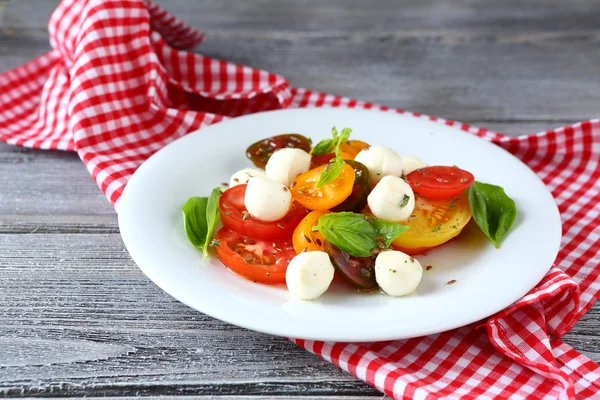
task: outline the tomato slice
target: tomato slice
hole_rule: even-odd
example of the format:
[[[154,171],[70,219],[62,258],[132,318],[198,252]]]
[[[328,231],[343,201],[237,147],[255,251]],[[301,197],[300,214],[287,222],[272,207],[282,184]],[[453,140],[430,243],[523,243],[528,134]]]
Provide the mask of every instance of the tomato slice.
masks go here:
[[[392,246],[409,254],[414,254],[425,251],[445,243],[458,235],[468,223],[471,218],[471,214],[468,201],[468,194],[462,193],[455,197],[443,200],[432,200],[419,196],[416,197],[415,208],[410,217],[401,223],[410,228],[392,242]]]
[[[360,212],[367,204],[368,195],[371,189],[369,169],[363,164],[353,160],[345,160],[346,163],[352,167],[355,173],[355,178],[351,194],[340,204],[331,209],[332,212],[338,212],[347,211]]]
[[[311,159],[310,168],[311,169],[313,169],[320,166],[325,165],[329,163],[331,159],[335,158],[335,153],[326,153],[328,154],[318,155],[312,155]]]
[[[375,264],[376,256],[366,257],[358,257],[352,256],[328,242],[325,242],[325,250],[328,254],[337,273],[341,274],[344,279],[353,286],[362,289],[372,289],[378,287],[375,276]]]
[[[226,190],[222,195],[219,202],[221,221],[225,227],[242,235],[254,238],[266,240],[291,240],[292,234],[299,222],[305,217],[308,212],[302,205],[294,201],[288,214],[278,221],[269,222],[260,220],[250,215],[247,211],[244,204],[245,193],[247,184],[235,186]]]
[[[300,222],[294,231],[292,238],[294,249],[298,254],[303,251],[323,251],[325,239],[319,231],[312,231],[312,227],[317,225],[320,217],[328,213],[327,211],[312,211]]]
[[[216,248],[216,252],[219,259],[227,268],[239,275],[255,282],[267,284],[281,284],[285,283],[285,277],[287,266],[296,254],[290,242],[278,241],[274,242],[251,238],[242,235],[222,227],[217,233],[216,238],[219,244]]]
[[[309,139],[302,135],[298,134],[283,134],[264,139],[254,143],[248,147],[246,152],[247,156],[255,166],[264,169],[271,155],[277,150],[283,148],[298,148],[303,150],[309,152],[311,148],[311,143]]]
[[[366,148],[371,147],[368,143],[358,140],[349,140],[340,144],[340,155],[343,159],[348,160],[353,160],[359,152]]]
[[[331,182],[319,188],[316,187],[322,172],[328,165],[323,165],[298,176],[294,182],[290,185],[291,194],[295,200],[310,210],[327,210],[342,203],[352,192],[355,177],[355,173],[353,169],[349,164],[345,164],[339,176]]]
[[[435,200],[447,199],[456,196],[470,186],[474,180],[474,176],[469,172],[456,167],[444,166],[430,166],[415,170],[406,176],[406,180],[414,191],[424,197]]]

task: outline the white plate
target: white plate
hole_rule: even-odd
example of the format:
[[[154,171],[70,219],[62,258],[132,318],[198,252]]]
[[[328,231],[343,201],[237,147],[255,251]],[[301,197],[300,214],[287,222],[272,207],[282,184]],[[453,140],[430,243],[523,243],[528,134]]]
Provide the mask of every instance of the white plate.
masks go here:
[[[126,187],[119,205],[119,225],[124,242],[135,262],[150,279],[178,300],[208,315],[245,328],[272,334],[297,338],[338,341],[372,341],[408,338],[435,333],[466,325],[492,315],[513,303],[535,286],[548,271],[557,254],[561,235],[560,217],[555,202],[543,184],[529,168],[513,156],[496,146],[465,132],[427,120],[385,112],[324,108],[272,111],[228,120],[188,135],[161,149],[138,169]],[[285,287],[270,287],[244,280],[225,269],[215,257],[206,259],[188,243],[184,232],[181,207],[190,196],[207,196],[212,188],[228,180],[232,173],[251,164],[245,159],[245,148],[256,140],[286,132],[299,132],[317,141],[328,136],[332,126],[353,128],[352,138],[394,148],[399,154],[415,155],[431,165],[457,165],[472,172],[478,180],[502,186],[515,201],[518,209],[518,217],[511,232],[497,250],[475,229],[464,232],[460,239],[418,258],[423,266],[432,265],[415,293],[407,297],[393,298],[381,293],[358,293],[344,286],[334,286],[320,299],[311,302],[293,301]]]

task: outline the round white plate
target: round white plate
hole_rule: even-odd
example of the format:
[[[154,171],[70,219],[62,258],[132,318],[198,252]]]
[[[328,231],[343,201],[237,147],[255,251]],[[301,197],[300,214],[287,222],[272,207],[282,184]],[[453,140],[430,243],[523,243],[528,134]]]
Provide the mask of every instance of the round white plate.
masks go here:
[[[183,137],[157,152],[138,169],[126,187],[119,204],[119,225],[124,242],[135,262],[150,279],[178,300],[210,316],[246,328],[271,334],[297,338],[334,341],[372,341],[408,338],[440,332],[469,324],[496,313],[516,301],[536,285],[548,271],[557,254],[561,235],[560,217],[555,202],[543,184],[527,166],[500,148],[472,135],[442,124],[389,112],[321,108],[274,111],[246,116],[219,123]],[[352,137],[374,144],[389,146],[402,155],[416,155],[430,165],[457,165],[473,173],[477,180],[502,186],[517,204],[518,217],[511,231],[497,250],[474,226],[464,232],[459,239],[418,259],[423,266],[431,265],[415,294],[395,299],[382,293],[360,293],[342,285],[334,285],[320,298],[314,301],[294,301],[285,287],[272,287],[250,282],[235,275],[222,266],[215,256],[207,259],[188,243],[184,231],[181,207],[190,196],[208,196],[211,189],[229,180],[232,173],[251,164],[245,157],[246,146],[262,138],[288,132],[302,133],[316,141],[329,137],[332,126],[353,128]]]

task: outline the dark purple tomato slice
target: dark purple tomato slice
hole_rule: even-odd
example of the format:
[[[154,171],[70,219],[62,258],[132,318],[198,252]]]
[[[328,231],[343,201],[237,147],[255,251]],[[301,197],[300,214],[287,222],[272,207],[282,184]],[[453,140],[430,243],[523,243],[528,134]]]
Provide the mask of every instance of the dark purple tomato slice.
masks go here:
[[[355,287],[362,289],[373,289],[378,287],[375,276],[375,262],[376,256],[366,257],[358,257],[352,256],[325,240],[324,248],[328,255],[329,255],[336,270],[348,283]]]
[[[367,199],[370,189],[370,177],[368,168],[362,163],[352,160],[345,160],[345,162],[353,168],[355,172],[355,177],[352,191],[349,197],[341,204],[331,209],[332,212],[337,212],[350,211],[359,213],[364,209],[367,204]]]
[[[276,150],[284,148],[296,148],[301,149],[307,152],[310,152],[311,146],[310,140],[304,136],[299,134],[284,134],[264,139],[256,142],[249,146],[246,151],[246,155],[256,167],[264,169],[270,157]]]

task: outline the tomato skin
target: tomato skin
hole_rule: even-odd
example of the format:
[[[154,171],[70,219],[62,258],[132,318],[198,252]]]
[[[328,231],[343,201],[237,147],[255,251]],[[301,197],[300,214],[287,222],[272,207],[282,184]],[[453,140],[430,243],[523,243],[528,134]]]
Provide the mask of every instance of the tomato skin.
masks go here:
[[[309,152],[311,148],[311,143],[309,139],[302,135],[298,134],[283,134],[263,139],[256,142],[249,146],[246,151],[246,155],[255,166],[264,169],[271,155],[277,150],[283,148],[298,148],[303,150]]]
[[[324,247],[332,262],[337,273],[343,277],[345,281],[356,288],[365,289],[373,289],[378,287],[375,275],[375,264],[376,256],[366,257],[358,257],[352,256],[330,243],[326,241]]]
[[[270,284],[284,284],[287,267],[292,258],[296,255],[290,242],[278,241],[279,242],[267,241],[246,237],[230,230],[223,228],[216,233],[216,240],[220,243],[216,248],[217,256],[223,265],[235,273],[245,278],[259,283]]]
[[[222,195],[219,201],[221,221],[225,227],[242,235],[253,238],[267,240],[291,240],[292,234],[299,222],[306,216],[308,212],[305,207],[294,201],[287,215],[277,221],[269,222],[260,220],[250,215],[244,216],[247,212],[244,203],[245,192],[247,184],[235,186],[226,190]]]
[[[359,152],[366,148],[371,147],[368,143],[358,140],[349,140],[340,144],[340,154],[343,159],[348,160],[353,160]]]
[[[352,167],[355,173],[355,178],[351,194],[340,204],[331,209],[332,212],[352,211],[359,213],[367,204],[368,195],[371,189],[370,176],[368,168],[362,163],[352,160],[345,160],[346,163]]]
[[[311,211],[298,225],[294,231],[292,239],[294,248],[297,254],[301,253],[303,251],[323,251],[325,239],[319,231],[312,231],[312,227],[317,225],[320,217],[329,213],[326,211]]]
[[[328,154],[318,155],[312,155],[311,160],[310,169],[313,169],[323,165],[325,165],[329,163],[331,159],[335,158],[335,153],[326,153]]]
[[[401,223],[410,228],[391,243],[393,247],[412,255],[424,252],[447,242],[460,234],[470,221],[471,215],[467,194],[461,193],[457,197],[441,200],[431,200],[420,196],[416,196],[415,208],[409,218]]]
[[[413,191],[424,197],[434,200],[438,200],[447,199],[456,196],[469,187],[473,182],[475,178],[470,172],[461,169],[457,167],[443,166],[431,166],[422,168],[411,172],[406,176],[406,180],[410,185]]]
[[[295,200],[310,210],[328,210],[342,203],[352,192],[355,175],[353,168],[349,165],[345,164],[339,176],[333,181],[318,188],[316,186],[322,172],[328,165],[323,165],[298,176],[295,181],[291,183],[290,188],[291,194]]]

